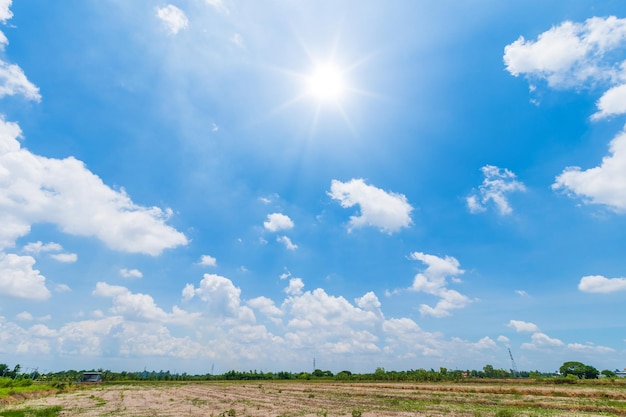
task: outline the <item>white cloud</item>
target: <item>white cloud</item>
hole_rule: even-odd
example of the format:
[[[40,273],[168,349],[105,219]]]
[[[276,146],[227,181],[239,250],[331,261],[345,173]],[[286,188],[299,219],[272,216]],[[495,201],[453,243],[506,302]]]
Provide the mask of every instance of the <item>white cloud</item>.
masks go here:
[[[187,299],[191,299],[193,295],[198,297],[205,302],[210,312],[215,315],[222,317],[242,318],[249,321],[254,321],[254,316],[251,311],[246,307],[242,307],[240,297],[241,289],[235,286],[230,279],[214,274],[204,274],[203,278],[200,282],[199,286],[195,288],[189,283],[183,291],[183,296]]]
[[[219,12],[227,15],[230,13],[229,9],[225,6],[223,0],[204,0],[206,4],[214,8]]]
[[[521,37],[511,44],[506,46],[504,52],[504,60],[507,69],[514,77],[523,74],[532,79],[534,78],[545,79],[551,87],[576,87],[588,82],[609,81],[616,79],[623,75],[621,69],[615,67],[613,62],[605,62],[612,58],[610,52],[623,45],[626,38],[626,19],[618,19],[613,16],[605,18],[595,17],[588,19],[583,23],[576,23],[567,21],[539,35],[536,41],[528,41]]]
[[[522,349],[527,349],[532,350],[545,348],[556,347],[560,347],[565,345],[561,340],[554,338],[550,337],[544,333],[540,332],[535,332],[531,337],[531,342],[527,343],[524,343],[521,345]]]
[[[10,64],[0,60],[0,98],[6,96],[22,95],[26,98],[37,102],[41,101],[41,96],[39,93],[39,88],[29,81],[20,67],[14,64]]]
[[[65,284],[56,284],[54,288],[55,292],[60,293],[64,293],[71,292],[71,288],[67,285]]]
[[[209,255],[202,255],[200,259],[200,265],[204,266],[215,267],[217,264],[217,259]]]
[[[447,256],[443,258],[419,252],[415,252],[410,255],[410,259],[417,260],[427,265],[427,268],[422,272],[417,274],[410,289],[414,291],[422,292],[440,297],[440,299],[434,308],[423,303],[420,307],[420,312],[424,315],[430,315],[434,317],[444,317],[450,315],[450,310],[463,308],[472,302],[468,297],[456,291],[447,288],[449,277],[452,281],[459,275],[465,273],[460,267],[459,262],[453,257]]]
[[[600,204],[605,205],[614,210],[620,212],[626,211],[626,130],[622,130],[611,142],[609,147],[610,155],[604,157],[600,166],[584,170],[579,167],[568,167],[557,177],[555,182],[551,187],[556,190],[562,189],[580,197],[587,203]]]
[[[578,287],[580,291],[591,293],[611,293],[626,290],[626,278],[606,278],[602,276],[585,276],[580,281]]]
[[[277,242],[282,243],[286,248],[287,249],[293,251],[297,249],[299,245],[294,244],[289,237],[285,236],[281,236],[277,237]]]
[[[59,252],[63,250],[62,246],[59,243],[51,242],[44,244],[40,241],[36,242],[32,242],[25,245],[22,250],[28,253],[38,254],[42,252]]]
[[[252,299],[247,302],[247,305],[252,308],[259,311],[269,318],[273,322],[278,324],[281,323],[280,317],[284,315],[283,311],[275,305],[274,301],[264,296],[260,296]]]
[[[486,165],[481,168],[484,178],[483,182],[479,187],[478,192],[473,194],[466,198],[467,205],[471,213],[478,213],[486,210],[486,205],[491,201],[497,207],[499,214],[504,215],[512,214],[512,209],[507,199],[507,194],[518,191],[525,191],[524,184],[516,180],[516,175],[509,170],[490,165]]]
[[[350,229],[367,226],[377,227],[382,231],[390,234],[396,232],[405,227],[409,227],[413,223],[410,215],[413,209],[404,195],[385,191],[374,186],[366,184],[363,179],[354,179],[345,183],[332,179],[331,189],[328,195],[332,198],[339,201],[342,207],[347,208],[359,205],[361,214],[350,217]]]
[[[596,104],[599,111],[592,115],[592,119],[596,120],[626,113],[626,84],[622,84],[611,88],[603,94]]]
[[[362,309],[366,311],[370,311],[375,313],[378,317],[383,317],[383,314],[381,310],[381,304],[378,298],[374,292],[370,291],[359,298],[355,299],[356,305]]]
[[[498,342],[503,343],[507,345],[510,343],[510,339],[507,337],[503,335],[499,335],[497,339]]]
[[[125,278],[142,278],[143,276],[142,272],[140,270],[136,269],[132,269],[122,268],[119,272],[122,277]]]
[[[524,290],[515,290],[515,293],[521,297],[529,297],[529,294]]]
[[[519,333],[528,332],[528,333],[539,332],[539,327],[535,324],[533,323],[516,320],[510,320],[507,326],[512,328],[516,330],[515,331]]]
[[[375,313],[358,308],[349,303],[345,298],[331,296],[322,289],[318,288],[312,292],[308,291],[296,296],[290,297],[284,302],[282,307],[291,317],[288,323],[289,332],[285,333],[285,340],[294,348],[307,348],[311,346],[319,346],[323,349],[332,353],[365,352],[376,352],[380,350],[376,343],[380,339],[372,333],[377,323],[381,324],[381,320]]]
[[[290,278],[288,287],[286,287],[284,291],[289,295],[294,296],[301,295],[302,293],[302,289],[304,288],[304,284],[301,278]]]
[[[481,350],[488,349],[492,349],[496,347],[498,345],[489,337],[483,337],[477,342],[473,344],[476,349]]]
[[[162,20],[167,27],[171,34],[175,35],[181,30],[188,27],[188,19],[184,12],[176,6],[170,4],[159,9],[157,6],[156,13],[158,18]]]
[[[125,287],[110,285],[104,282],[97,282],[93,295],[112,298],[113,304],[111,311],[114,314],[119,315],[129,320],[167,322],[183,324],[190,324],[199,314],[190,314],[174,306],[171,313],[167,313],[156,305],[153,298],[148,294],[133,293]]]
[[[46,286],[45,277],[41,275],[39,271],[32,268],[35,263],[35,259],[30,256],[19,256],[15,254],[7,254],[0,251],[0,294],[27,299],[42,300],[49,298],[51,294]]]
[[[281,213],[272,213],[267,216],[267,220],[263,223],[266,230],[273,232],[284,230],[289,230],[293,228],[294,224],[292,220],[288,216]]]
[[[27,235],[33,223],[55,223],[63,232],[75,235],[96,237],[113,249],[129,252],[158,255],[165,249],[187,244],[187,237],[165,223],[172,213],[170,209],[164,210],[157,207],[145,207],[134,204],[124,191],[116,191],[105,185],[100,178],[88,170],[82,162],[73,158],[57,159],[38,156],[21,147],[17,139],[22,134],[19,125],[0,120],[0,222],[4,227],[0,229],[0,249],[13,245],[16,238]]]
[[[78,259],[78,255],[74,253],[60,253],[58,254],[54,254],[50,255],[50,257],[60,262],[65,263],[75,263]]]
[[[236,33],[231,36],[230,41],[235,45],[240,48],[244,48],[245,46],[244,40],[241,34],[237,33]]]
[[[34,320],[34,318],[32,314],[28,312],[24,311],[16,315],[17,319],[25,321],[30,321]]]
[[[577,343],[571,343],[567,345],[568,350],[569,349],[576,352],[596,354],[602,355],[603,354],[614,353],[615,349],[609,347],[594,345],[596,344],[590,343],[583,344]]]
[[[0,22],[4,23],[13,17],[13,14],[10,8],[12,4],[12,0],[0,0]]]

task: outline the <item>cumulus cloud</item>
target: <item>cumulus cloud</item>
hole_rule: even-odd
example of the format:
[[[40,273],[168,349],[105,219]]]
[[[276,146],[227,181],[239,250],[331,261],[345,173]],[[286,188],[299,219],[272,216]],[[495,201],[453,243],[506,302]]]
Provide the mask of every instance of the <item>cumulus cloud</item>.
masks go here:
[[[123,317],[128,320],[148,321],[177,323],[181,324],[185,323],[189,323],[195,318],[199,316],[198,314],[189,314],[175,306],[172,310],[172,313],[167,313],[156,305],[153,298],[149,295],[140,293],[134,293],[125,287],[121,286],[110,285],[104,282],[97,282],[93,295],[109,298],[113,299],[112,313]]]
[[[46,285],[46,278],[40,274],[40,270],[32,269],[36,259],[30,256],[19,256],[15,254],[7,254],[0,251],[0,294],[16,297],[35,300],[43,300],[49,298],[51,294]]]
[[[288,287],[286,287],[284,291],[289,295],[301,295],[302,293],[302,289],[304,288],[304,284],[301,278],[290,278]]]
[[[297,249],[299,245],[294,244],[289,237],[285,236],[280,236],[278,237],[277,238],[277,242],[282,243],[285,247],[287,249],[291,251],[293,251]]]
[[[581,279],[578,286],[578,289],[583,292],[594,293],[611,293],[626,290],[626,278],[608,278],[596,275],[597,276],[586,276]]]
[[[17,319],[25,321],[30,321],[34,320],[34,318],[32,314],[28,312],[24,311],[25,312],[18,313],[16,316]]]
[[[145,207],[135,204],[123,190],[117,191],[105,185],[100,178],[88,170],[82,162],[72,157],[61,159],[48,158],[36,155],[21,147],[18,141],[21,131],[18,125],[0,119],[0,222],[4,227],[0,229],[0,250],[13,245],[16,239],[27,234],[34,223],[55,223],[63,232],[75,235],[96,237],[112,248],[120,251],[158,255],[165,249],[187,244],[187,237],[165,223],[172,214],[170,209],[163,210],[157,207]]]
[[[562,190],[582,198],[584,202],[604,205],[618,212],[626,212],[626,130],[622,130],[610,143],[609,150],[609,155],[604,157],[601,164],[596,167],[584,170],[579,167],[567,167],[556,179],[552,186],[553,190]]]
[[[380,339],[372,332],[376,323],[380,323],[380,318],[374,313],[354,306],[342,297],[337,297],[327,294],[323,289],[319,288],[312,291],[307,291],[295,297],[289,297],[283,304],[283,309],[288,312],[291,318],[287,325],[289,330],[284,336],[286,341],[294,348],[307,348],[311,346],[319,346],[326,351],[335,354],[369,352],[379,352],[380,350],[376,343]]]
[[[539,327],[535,324],[533,323],[516,320],[510,320],[507,326],[513,328],[516,332],[520,333],[527,332],[533,333],[534,332],[539,332]]]
[[[594,86],[599,86],[606,90],[597,102],[597,112],[591,116],[592,120],[598,120],[613,116],[626,114],[626,64],[621,57],[626,43],[626,19],[619,19],[614,16],[603,18],[593,17],[582,23],[565,22],[539,35],[536,41],[527,41],[522,37],[505,48],[504,59],[508,71],[515,76],[523,74],[531,80],[544,79],[553,87],[577,89]],[[599,166],[584,170],[577,166],[568,167],[558,176],[552,186],[553,190],[562,190],[574,196],[582,198],[585,203],[601,204],[621,213],[626,210],[626,134],[623,130],[610,143],[609,155],[604,157]]]
[[[183,297],[188,300],[194,297],[196,297],[205,302],[210,313],[219,317],[226,317],[237,318],[252,322],[255,320],[252,310],[245,306],[241,306],[241,298],[240,300],[241,289],[235,286],[231,280],[225,277],[214,274],[204,274],[203,278],[200,282],[197,288],[188,283],[183,292]]]
[[[597,104],[598,112],[592,115],[592,120],[598,120],[609,117],[626,113],[626,84],[622,84],[611,88],[604,93],[598,101]]]
[[[157,17],[162,20],[172,35],[176,35],[180,30],[187,28],[188,24],[188,19],[184,12],[176,6],[170,4],[161,8],[157,7],[156,12]]]
[[[429,315],[435,317],[443,317],[451,315],[450,310],[464,308],[472,301],[466,296],[454,290],[447,289],[449,279],[456,280],[458,275],[465,273],[460,267],[458,260],[453,257],[447,256],[443,258],[419,252],[415,252],[410,255],[410,259],[420,261],[428,266],[426,269],[415,276],[413,283],[410,289],[414,291],[422,292],[436,296],[441,298],[434,308],[423,303],[420,307],[420,312],[424,315]]]
[[[13,17],[13,12],[9,9],[12,4],[12,0],[0,0],[0,22],[4,23]]]
[[[264,296],[260,296],[252,299],[247,302],[247,305],[252,308],[259,311],[275,323],[279,324],[281,321],[280,317],[284,315],[283,311],[275,305],[274,301]]]
[[[501,215],[507,215],[512,213],[512,209],[507,199],[507,195],[513,192],[526,190],[524,184],[517,180],[515,174],[509,170],[490,165],[486,165],[480,169],[484,176],[483,183],[479,186],[478,191],[467,197],[466,202],[471,213],[476,213],[485,211],[487,205],[490,201],[494,204]]]
[[[626,19],[619,19],[614,16],[603,18],[593,17],[582,23],[567,21],[539,35],[536,41],[527,40],[522,37],[504,48],[504,61],[507,69],[514,77],[523,74],[532,79],[545,79],[550,86],[563,88],[580,86],[584,83],[617,80],[624,76],[622,68],[610,60],[615,58],[610,53],[623,46],[626,39]]]
[[[294,224],[292,220],[288,216],[281,213],[272,213],[267,216],[267,220],[263,224],[265,229],[271,232],[274,232],[282,230],[289,230],[293,228]]]
[[[22,95],[26,98],[37,102],[41,101],[41,96],[39,92],[39,88],[29,81],[21,68],[14,64],[10,64],[1,60],[0,61],[0,98],[6,96]]]
[[[200,259],[200,265],[204,266],[215,267],[217,264],[217,259],[209,255],[202,255]]]
[[[545,348],[558,347],[564,346],[564,344],[561,340],[554,338],[550,337],[544,333],[540,332],[535,332],[531,337],[531,342],[521,344],[522,349],[527,349],[532,350]]]
[[[331,189],[328,194],[331,198],[339,201],[342,207],[349,208],[358,205],[361,211],[360,215],[350,216],[349,229],[370,226],[378,228],[382,231],[391,234],[411,225],[412,221],[410,215],[413,209],[403,194],[388,192],[371,185],[366,184],[363,179],[353,179],[346,183],[336,180],[332,180]]]
[[[140,270],[136,269],[132,269],[122,268],[119,272],[122,277],[125,278],[142,278],[143,274]]]

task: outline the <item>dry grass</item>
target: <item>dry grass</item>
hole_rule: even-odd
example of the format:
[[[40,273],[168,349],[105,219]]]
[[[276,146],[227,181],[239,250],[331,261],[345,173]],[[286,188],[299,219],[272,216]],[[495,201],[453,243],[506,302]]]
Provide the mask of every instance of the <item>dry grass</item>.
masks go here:
[[[194,383],[106,384],[79,391],[26,400],[10,408],[62,406],[61,416],[103,416],[154,417],[179,416],[247,416],[251,417],[270,416],[360,416],[364,417],[399,416],[537,417],[542,416],[626,416],[626,385],[562,385],[521,383],[517,381],[476,383],[376,383],[290,382],[214,382]],[[0,408],[0,417],[7,406]]]

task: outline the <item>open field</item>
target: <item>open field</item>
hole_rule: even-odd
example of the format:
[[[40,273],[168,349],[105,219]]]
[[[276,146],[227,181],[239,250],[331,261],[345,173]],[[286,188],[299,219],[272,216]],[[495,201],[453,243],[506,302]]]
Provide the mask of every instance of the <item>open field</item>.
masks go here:
[[[175,382],[104,384],[0,406],[0,417],[5,410],[33,409],[57,406],[62,407],[59,416],[130,416],[136,417],[225,416],[354,416],[370,417],[381,416],[468,416],[472,417],[571,416],[626,416],[626,386],[609,384],[597,385],[561,385],[508,381],[469,383],[356,383],[299,381],[271,382],[239,381],[235,382]]]

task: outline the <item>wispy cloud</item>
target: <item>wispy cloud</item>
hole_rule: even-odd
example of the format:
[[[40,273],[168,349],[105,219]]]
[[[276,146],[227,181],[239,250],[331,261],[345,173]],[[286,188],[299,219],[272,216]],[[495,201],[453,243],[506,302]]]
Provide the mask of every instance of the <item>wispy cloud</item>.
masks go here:
[[[179,31],[188,27],[188,19],[184,12],[176,6],[169,4],[169,5],[156,9],[156,14],[159,19],[161,19],[170,32],[170,33],[174,35],[178,33]]]
[[[502,169],[496,166],[486,165],[480,169],[484,176],[483,183],[479,186],[478,190],[466,198],[466,202],[471,213],[478,213],[487,210],[487,205],[491,202],[495,205],[500,215],[510,215],[513,211],[508,200],[507,195],[514,192],[522,192],[526,190],[524,184],[516,179],[516,175],[508,169]]]
[[[278,236],[277,238],[277,242],[282,243],[285,247],[287,249],[291,251],[293,251],[297,249],[299,245],[294,244],[289,237],[285,236]]]
[[[75,263],[78,259],[78,255],[74,253],[57,253],[59,254],[54,254],[50,255],[50,257],[60,262],[65,263]]]
[[[137,269],[133,269],[122,268],[119,272],[122,277],[125,278],[131,278],[138,279],[143,277],[143,273],[139,270]]]

